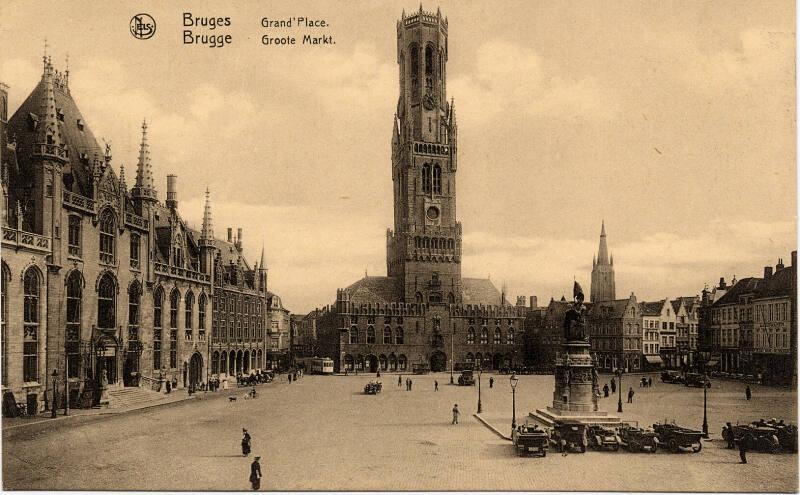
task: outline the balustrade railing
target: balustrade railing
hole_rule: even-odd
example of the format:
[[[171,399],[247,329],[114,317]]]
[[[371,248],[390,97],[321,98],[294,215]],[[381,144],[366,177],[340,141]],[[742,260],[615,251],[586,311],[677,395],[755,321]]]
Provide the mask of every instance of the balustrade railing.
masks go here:
[[[74,208],[87,213],[95,213],[95,204],[94,200],[68,191],[63,191],[63,203],[65,206]]]
[[[145,230],[149,228],[149,220],[141,216],[135,214],[131,212],[125,212],[125,221],[126,225]]]
[[[2,239],[3,243],[13,245],[19,247],[23,247],[45,252],[50,252],[50,238],[40,235],[28,232],[18,230],[6,227],[2,227]]]

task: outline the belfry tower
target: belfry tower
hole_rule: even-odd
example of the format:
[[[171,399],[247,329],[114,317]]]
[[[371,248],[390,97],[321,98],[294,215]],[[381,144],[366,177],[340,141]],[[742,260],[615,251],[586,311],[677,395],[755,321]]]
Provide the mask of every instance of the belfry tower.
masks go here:
[[[460,303],[462,299],[461,286],[461,225],[456,219],[457,130],[454,105],[446,99],[446,64],[448,56],[448,23],[438,10],[435,14],[425,12],[421,9],[408,17],[404,12],[397,24],[397,62],[399,66],[399,96],[392,134],[392,174],[394,197],[394,230],[387,230],[387,271],[389,276],[401,280],[405,302],[423,302],[431,304]]]
[[[609,257],[606,239],[606,234],[603,221],[601,229],[599,248],[596,258],[593,258],[593,266],[591,278],[591,287],[590,302],[598,302],[615,300],[615,284],[613,260],[613,254]]]

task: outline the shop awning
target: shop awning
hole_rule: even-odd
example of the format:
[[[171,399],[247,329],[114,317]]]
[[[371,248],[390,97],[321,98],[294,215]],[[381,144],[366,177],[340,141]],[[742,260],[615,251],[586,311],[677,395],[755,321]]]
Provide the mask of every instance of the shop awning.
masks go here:
[[[645,355],[645,358],[649,365],[650,364],[662,366],[663,366],[663,362],[662,358],[658,355]]]

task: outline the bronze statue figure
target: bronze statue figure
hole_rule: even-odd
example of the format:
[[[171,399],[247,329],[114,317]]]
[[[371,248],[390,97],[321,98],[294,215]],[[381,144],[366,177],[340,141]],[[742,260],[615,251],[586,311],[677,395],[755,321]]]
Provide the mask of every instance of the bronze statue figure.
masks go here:
[[[588,334],[584,315],[586,308],[583,304],[584,296],[581,286],[575,281],[573,291],[574,301],[573,306],[565,313],[564,328],[564,337],[566,341],[588,341]]]

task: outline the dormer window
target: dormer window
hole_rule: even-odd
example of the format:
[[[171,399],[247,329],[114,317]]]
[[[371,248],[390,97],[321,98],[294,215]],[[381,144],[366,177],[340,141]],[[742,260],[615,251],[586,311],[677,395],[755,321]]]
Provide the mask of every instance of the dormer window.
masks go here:
[[[84,129],[84,121],[80,118],[78,118],[76,124],[79,130],[83,131]]]
[[[63,122],[64,120],[64,113],[62,108],[57,108],[56,113],[57,118],[58,120]]]

